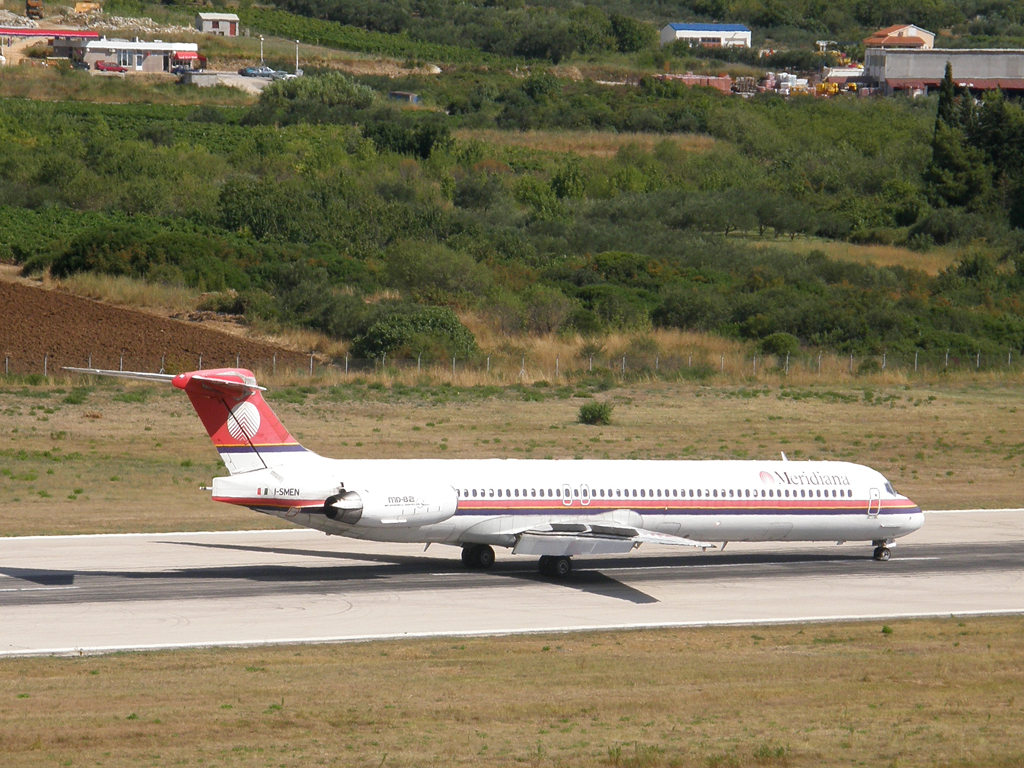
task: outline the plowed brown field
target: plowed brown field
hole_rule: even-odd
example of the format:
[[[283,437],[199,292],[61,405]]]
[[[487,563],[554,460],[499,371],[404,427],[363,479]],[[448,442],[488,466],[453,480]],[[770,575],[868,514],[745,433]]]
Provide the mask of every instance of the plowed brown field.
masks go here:
[[[308,365],[308,357],[272,345],[209,329],[197,323],[164,318],[136,310],[118,307],[60,292],[0,281],[0,365],[6,365],[11,374],[43,373],[45,356],[48,373],[57,372],[61,366],[116,368],[122,365],[125,370],[158,371],[162,365],[169,372],[199,368],[208,368],[236,365],[236,359],[243,367],[270,369],[275,363],[280,368]]]

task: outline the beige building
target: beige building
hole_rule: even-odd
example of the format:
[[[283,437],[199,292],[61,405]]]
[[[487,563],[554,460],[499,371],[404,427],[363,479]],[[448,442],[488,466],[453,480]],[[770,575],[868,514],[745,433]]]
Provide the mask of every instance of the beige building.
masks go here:
[[[906,24],[898,25],[877,31],[863,41],[865,48],[891,48],[929,50],[934,47],[935,34],[915,25]]]
[[[197,13],[194,24],[196,29],[203,33],[223,36],[236,37],[239,33],[239,17],[232,13]]]
[[[167,43],[160,41],[141,41],[137,38],[132,40],[108,39],[104,37],[98,40],[78,40],[54,39],[54,55],[85,62],[92,68],[100,61],[125,67],[129,71],[154,73],[159,72],[169,72],[171,68],[178,64],[191,64],[199,59],[197,43]]]

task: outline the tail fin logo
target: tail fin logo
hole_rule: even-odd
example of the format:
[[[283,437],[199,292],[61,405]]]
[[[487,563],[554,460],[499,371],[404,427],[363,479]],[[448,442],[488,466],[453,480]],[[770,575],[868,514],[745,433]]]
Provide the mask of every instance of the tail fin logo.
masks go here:
[[[257,434],[261,425],[261,416],[258,407],[246,399],[234,406],[230,411],[230,417],[227,421],[227,429],[232,438],[239,441],[251,441]]]

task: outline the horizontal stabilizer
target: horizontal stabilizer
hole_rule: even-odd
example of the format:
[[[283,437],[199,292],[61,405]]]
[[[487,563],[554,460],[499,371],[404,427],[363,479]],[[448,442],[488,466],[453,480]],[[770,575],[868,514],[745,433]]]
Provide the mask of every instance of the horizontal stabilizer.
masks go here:
[[[99,369],[68,367],[64,367],[63,370],[79,374],[103,376],[137,380],[169,383],[176,377],[172,374],[154,373],[128,371],[119,371]]]
[[[556,522],[537,526],[520,533],[512,554],[564,556],[626,553],[644,543],[651,543],[698,548],[704,550],[716,548],[714,544],[610,522]]]

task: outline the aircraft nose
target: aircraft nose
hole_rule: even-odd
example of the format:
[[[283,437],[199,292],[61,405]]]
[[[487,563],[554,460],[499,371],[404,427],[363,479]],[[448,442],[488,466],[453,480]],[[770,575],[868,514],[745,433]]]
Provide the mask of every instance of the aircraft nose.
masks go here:
[[[910,511],[908,521],[901,526],[901,532],[910,533],[919,530],[924,524],[924,515],[919,505],[911,501],[914,506]]]

